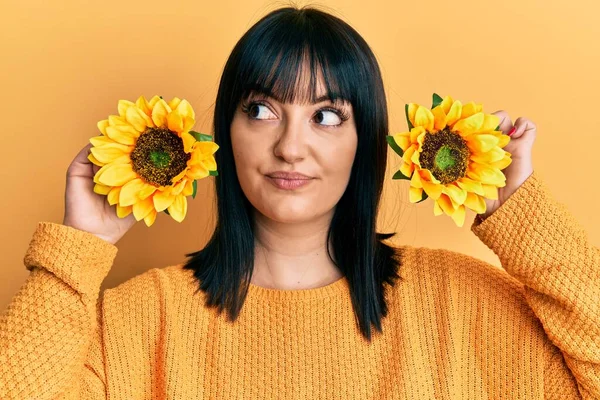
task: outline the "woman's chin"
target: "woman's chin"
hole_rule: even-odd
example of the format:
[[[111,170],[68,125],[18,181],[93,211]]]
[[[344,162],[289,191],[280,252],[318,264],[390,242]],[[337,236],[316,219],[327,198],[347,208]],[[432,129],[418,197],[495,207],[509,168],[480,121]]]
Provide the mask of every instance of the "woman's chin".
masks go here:
[[[283,207],[280,205],[274,205],[261,212],[265,217],[276,222],[283,223],[300,223],[309,221],[315,217],[314,212],[314,207],[303,206],[301,207],[297,206],[293,207]]]

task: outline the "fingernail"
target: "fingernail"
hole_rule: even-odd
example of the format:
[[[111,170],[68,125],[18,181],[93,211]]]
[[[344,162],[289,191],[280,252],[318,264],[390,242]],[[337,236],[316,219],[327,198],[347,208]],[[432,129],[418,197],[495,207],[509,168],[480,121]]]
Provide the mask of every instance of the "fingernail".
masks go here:
[[[512,131],[509,131],[507,135],[510,136],[516,131],[516,127],[514,127],[510,130]]]

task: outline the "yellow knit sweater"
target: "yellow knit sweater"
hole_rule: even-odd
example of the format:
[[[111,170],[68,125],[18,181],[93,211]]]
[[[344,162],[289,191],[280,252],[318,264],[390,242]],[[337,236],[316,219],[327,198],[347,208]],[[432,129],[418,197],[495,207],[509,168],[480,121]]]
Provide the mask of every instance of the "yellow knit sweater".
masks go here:
[[[600,399],[600,253],[564,206],[554,199],[536,172],[488,219],[475,219],[470,229],[499,256],[503,269],[470,256],[444,249],[404,246],[404,263],[399,273],[404,277],[389,294],[390,313],[383,321],[383,335],[374,330],[373,343],[367,344],[357,329],[345,278],[320,288],[300,290],[275,290],[252,285],[238,321],[233,324],[204,306],[202,293],[194,294],[197,285],[190,271],[183,270],[181,264],[151,269],[101,294],[100,287],[116,257],[117,247],[91,234],[52,222],[39,222],[23,261],[30,274],[0,319],[0,399],[8,399],[372,399]]]

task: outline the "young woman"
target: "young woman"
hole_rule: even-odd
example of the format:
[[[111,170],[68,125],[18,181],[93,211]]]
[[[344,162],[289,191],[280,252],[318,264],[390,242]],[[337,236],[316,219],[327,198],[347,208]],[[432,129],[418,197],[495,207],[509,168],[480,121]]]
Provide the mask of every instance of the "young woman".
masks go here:
[[[214,119],[214,137],[221,149],[215,154],[220,173],[215,178],[218,209],[218,224],[208,244],[182,264],[152,269],[100,295],[100,285],[113,264],[117,242],[136,221],[133,215],[119,219],[103,197],[92,193],[94,168],[87,159],[89,145],[77,155],[68,172],[64,223],[40,222],[24,260],[31,274],[0,320],[0,398],[147,399],[468,399],[557,399],[600,398],[600,255],[565,209],[554,200],[530,164],[535,125],[522,117],[514,125],[506,113],[498,112],[503,133],[513,132],[513,164],[506,170],[507,184],[471,228],[500,257],[503,269],[449,250],[385,244],[393,234],[376,232],[376,218],[385,175],[388,123],[386,98],[377,60],[361,36],[339,18],[313,8],[280,8],[263,17],[238,41],[225,66],[218,91]]]

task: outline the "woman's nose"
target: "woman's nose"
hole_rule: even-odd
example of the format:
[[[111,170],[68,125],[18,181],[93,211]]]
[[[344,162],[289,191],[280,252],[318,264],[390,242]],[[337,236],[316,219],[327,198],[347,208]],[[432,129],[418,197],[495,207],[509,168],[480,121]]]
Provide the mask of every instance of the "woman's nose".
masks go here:
[[[308,123],[301,122],[299,119],[295,120],[288,119],[282,126],[282,130],[274,147],[274,155],[283,159],[289,163],[296,162],[304,158],[307,150],[307,145],[306,140],[309,135],[307,131],[309,127]]]

